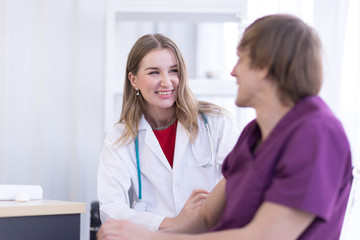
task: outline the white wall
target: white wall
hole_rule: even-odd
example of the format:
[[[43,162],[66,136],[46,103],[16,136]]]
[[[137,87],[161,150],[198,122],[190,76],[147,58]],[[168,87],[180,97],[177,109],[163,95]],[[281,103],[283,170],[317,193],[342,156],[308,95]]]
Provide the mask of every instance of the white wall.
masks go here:
[[[99,154],[103,138],[103,97],[105,33],[105,9],[106,1],[100,0],[0,0],[0,144],[0,184],[40,184],[44,191],[44,198],[71,201],[89,202],[96,199],[96,174]],[[88,215],[82,215],[82,230],[89,226]],[[81,239],[88,239],[88,232],[83,230]]]
[[[104,136],[104,94],[105,68],[105,40],[106,0],[0,0],[0,184],[40,184],[44,190],[44,198],[61,200],[86,202],[89,211],[90,202],[96,199],[96,174],[99,154]],[[274,0],[270,1],[250,0],[248,4],[249,23],[262,15],[275,12],[291,12],[312,23],[319,30],[324,46],[326,58],[325,67],[325,84],[322,93],[325,99],[344,123],[352,144],[355,160],[360,163],[360,152],[359,148],[360,136],[360,112],[359,105],[360,91],[358,61],[360,52],[358,47],[347,51],[356,54],[357,64],[352,61],[354,74],[349,76],[343,74],[348,72],[342,64],[345,53],[344,42],[349,34],[356,32],[356,36],[352,36],[347,39],[358,39],[359,30],[353,29],[344,32],[346,21],[348,1],[354,2],[358,0],[291,0]],[[89,214],[82,215],[82,239],[88,239]],[[352,78],[348,85],[343,85],[344,75],[347,80]],[[358,29],[360,20],[358,14],[356,20]],[[213,3],[217,0],[208,1]]]

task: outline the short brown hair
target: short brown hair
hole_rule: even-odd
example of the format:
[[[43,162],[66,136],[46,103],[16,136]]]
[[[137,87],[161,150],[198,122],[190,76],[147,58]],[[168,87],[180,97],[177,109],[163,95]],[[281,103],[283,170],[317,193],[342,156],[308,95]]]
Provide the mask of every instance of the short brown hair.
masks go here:
[[[306,96],[315,95],[319,93],[322,83],[322,72],[321,43],[319,38],[314,29],[309,26],[300,19],[294,16],[282,14],[276,14],[263,17],[258,19],[246,29],[238,47],[238,51],[243,50],[248,50],[252,68],[268,68],[268,77],[277,84],[279,97],[284,104],[291,102],[295,103]]]

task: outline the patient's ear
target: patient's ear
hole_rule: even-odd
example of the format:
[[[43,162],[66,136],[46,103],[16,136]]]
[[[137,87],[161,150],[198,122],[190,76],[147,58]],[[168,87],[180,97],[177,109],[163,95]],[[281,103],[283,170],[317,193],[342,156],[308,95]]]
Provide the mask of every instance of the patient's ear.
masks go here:
[[[267,67],[263,67],[259,69],[258,68],[258,73],[260,78],[265,79],[269,77],[268,75],[269,73],[269,68]]]

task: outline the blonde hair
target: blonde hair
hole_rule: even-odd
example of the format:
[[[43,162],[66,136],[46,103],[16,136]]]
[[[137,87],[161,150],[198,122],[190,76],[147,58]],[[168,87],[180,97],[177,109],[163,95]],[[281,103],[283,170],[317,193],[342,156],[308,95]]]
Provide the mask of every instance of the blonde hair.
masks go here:
[[[175,109],[175,113],[178,120],[188,132],[191,142],[194,142],[198,134],[199,128],[197,118],[199,112],[208,113],[221,114],[226,111],[219,106],[206,102],[197,100],[195,96],[191,91],[188,85],[188,81],[186,65],[180,51],[175,43],[167,37],[161,34],[149,34],[143,36],[136,41],[131,50],[128,56],[125,75],[123,99],[121,116],[118,123],[122,123],[125,125],[124,132],[117,142],[121,145],[134,140],[137,134],[140,119],[144,112],[144,100],[140,93],[137,97],[136,91],[132,86],[128,77],[130,72],[136,76],[138,72],[141,61],[149,52],[155,49],[168,49],[172,51],[175,57],[178,66],[179,84],[177,90],[177,98],[174,105]]]

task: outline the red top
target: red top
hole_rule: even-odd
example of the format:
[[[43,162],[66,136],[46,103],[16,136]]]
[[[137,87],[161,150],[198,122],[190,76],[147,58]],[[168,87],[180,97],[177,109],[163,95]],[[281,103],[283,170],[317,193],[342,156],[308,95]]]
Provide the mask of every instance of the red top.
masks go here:
[[[165,129],[161,130],[153,130],[154,133],[157,138],[160,145],[171,167],[173,167],[173,163],[175,144],[176,135],[177,123],[177,119],[172,125]]]

